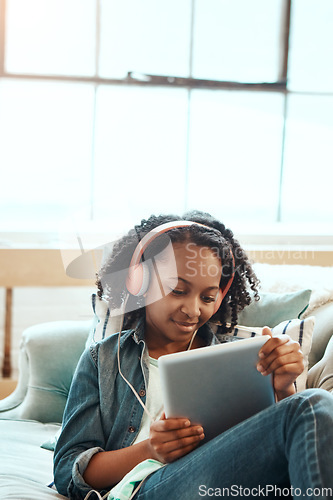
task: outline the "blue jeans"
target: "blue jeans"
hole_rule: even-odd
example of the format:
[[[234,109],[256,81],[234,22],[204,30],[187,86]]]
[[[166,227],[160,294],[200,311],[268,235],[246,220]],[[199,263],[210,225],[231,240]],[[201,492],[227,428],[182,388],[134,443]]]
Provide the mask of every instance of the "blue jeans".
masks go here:
[[[135,500],[192,500],[216,497],[277,498],[297,498],[316,499],[333,498],[333,395],[327,392],[319,389],[309,389],[284,400],[225,432],[187,455],[155,472],[147,478],[135,496]]]

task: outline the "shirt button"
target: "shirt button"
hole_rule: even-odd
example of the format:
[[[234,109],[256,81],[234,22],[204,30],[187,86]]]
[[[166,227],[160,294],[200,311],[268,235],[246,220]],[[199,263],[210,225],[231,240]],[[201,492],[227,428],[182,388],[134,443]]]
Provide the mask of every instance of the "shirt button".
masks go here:
[[[128,429],[128,430],[130,433],[134,433],[136,429],[134,428],[136,427],[130,426]]]
[[[139,392],[140,397],[144,397],[146,393],[147,392],[143,389],[142,388]]]

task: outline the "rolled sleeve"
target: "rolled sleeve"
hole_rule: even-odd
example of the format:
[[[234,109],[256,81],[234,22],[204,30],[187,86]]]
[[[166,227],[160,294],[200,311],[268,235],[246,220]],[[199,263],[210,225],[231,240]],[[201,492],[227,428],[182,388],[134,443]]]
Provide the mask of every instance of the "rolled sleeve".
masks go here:
[[[92,489],[90,485],[85,482],[83,478],[84,473],[92,457],[96,454],[105,451],[101,448],[95,447],[81,453],[76,459],[73,466],[72,473],[72,479],[69,484],[67,493],[70,499],[80,499],[85,497],[91,489]]]

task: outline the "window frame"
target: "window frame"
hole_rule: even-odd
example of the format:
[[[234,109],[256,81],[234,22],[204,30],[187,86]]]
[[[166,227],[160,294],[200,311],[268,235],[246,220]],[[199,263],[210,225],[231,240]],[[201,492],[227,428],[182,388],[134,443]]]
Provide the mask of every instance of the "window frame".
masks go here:
[[[0,0],[0,79],[31,80],[76,83],[85,83],[93,86],[95,90],[94,121],[96,116],[96,99],[97,89],[102,85],[111,86],[115,85],[153,87],[182,88],[188,89],[189,97],[192,90],[223,90],[261,92],[276,92],[283,95],[284,100],[283,123],[279,188],[279,198],[275,220],[272,224],[279,224],[283,228],[281,221],[282,210],[281,206],[284,169],[284,151],[288,105],[288,96],[292,94],[303,93],[303,92],[292,91],[288,89],[288,64],[290,49],[290,32],[292,9],[292,0],[284,0],[280,39],[280,63],[277,82],[261,82],[251,83],[232,81],[224,81],[192,78],[193,41],[195,0],[191,0],[192,9],[191,18],[190,63],[190,73],[187,78],[167,75],[140,74],[129,71],[126,77],[121,79],[99,77],[100,29],[101,1],[96,0],[96,40],[95,75],[91,76],[48,75],[42,74],[11,73],[5,70],[6,18],[6,0]],[[267,241],[267,238],[272,240],[272,236],[259,228],[256,232],[260,241]],[[91,219],[94,220],[93,197],[91,203]],[[93,183],[94,162],[92,157],[91,169],[92,173],[91,178]],[[313,243],[314,233],[308,237]],[[332,244],[331,239],[328,235],[327,243]],[[95,128],[93,123],[93,136]]]

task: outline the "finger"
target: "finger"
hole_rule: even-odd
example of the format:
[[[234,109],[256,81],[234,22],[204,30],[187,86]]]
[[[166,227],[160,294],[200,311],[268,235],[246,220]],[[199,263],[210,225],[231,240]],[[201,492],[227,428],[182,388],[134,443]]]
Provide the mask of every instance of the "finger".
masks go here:
[[[187,428],[191,427],[191,422],[186,418],[168,418],[170,419],[164,418],[165,419],[160,418],[162,419],[156,421],[152,425],[157,432],[164,432],[178,429]]]
[[[268,353],[260,357],[260,361],[264,364],[268,365],[275,359],[279,357],[287,354],[296,353],[301,353],[300,347],[299,343],[290,339],[286,342],[282,339],[277,339],[277,341],[274,345],[272,342],[273,349]]]
[[[196,442],[182,448],[180,448],[169,453],[166,457],[165,461],[166,463],[170,463],[184,456],[192,451],[198,446],[200,441]]]
[[[271,373],[278,374],[283,373],[287,373],[289,369],[290,365],[297,365],[297,370],[300,374],[304,367],[304,362],[303,355],[299,352],[287,352],[271,360],[271,362],[266,364],[262,363],[258,364],[257,368],[263,375],[267,375]],[[290,372],[293,373],[294,369]]]
[[[266,326],[264,327],[263,327],[262,331],[262,335],[269,335],[271,338],[273,335],[273,334],[270,328]]]
[[[277,364],[281,365],[286,359],[295,360],[303,360],[303,355],[297,342],[289,343],[276,347],[271,353],[263,357],[261,357],[259,362],[257,365],[258,370],[263,373],[265,371],[272,371],[276,368]],[[286,356],[290,356],[293,358],[286,358]]]
[[[150,438],[154,445],[162,444],[174,442],[174,443],[179,442],[183,440],[194,438],[195,439],[199,436],[203,434],[203,428],[200,426],[192,426],[187,428],[172,430],[161,432],[157,432],[151,429]]]
[[[274,372],[274,376],[280,375],[284,375],[288,374],[291,375],[295,375],[295,377],[299,376],[302,372],[304,368],[304,365],[302,365],[298,362],[293,362],[295,363],[289,363],[277,368]]]
[[[273,336],[271,329],[269,327],[265,326],[262,330],[262,336],[267,335],[271,337]],[[264,355],[263,347],[262,347],[259,352],[259,357],[263,357]]]
[[[158,454],[162,456],[167,457],[171,455],[177,455],[178,453],[182,455],[185,454],[184,450],[188,450],[189,448],[193,448],[197,446],[199,442],[203,440],[205,436],[203,432],[194,436],[189,436],[162,443],[160,442],[156,443],[152,439],[152,444],[155,450]]]
[[[277,348],[281,346],[290,343],[291,343],[295,342],[291,340],[289,336],[285,335],[281,335],[279,336],[271,337],[263,346],[259,352],[259,359],[263,359],[267,357]]]
[[[205,436],[202,428],[201,427],[201,432],[198,432],[194,435],[192,435],[184,437],[176,438],[176,439],[165,444],[167,451],[173,451],[179,449],[185,448],[189,446],[197,443],[201,441]]]
[[[288,337],[287,342],[285,342],[285,339],[272,339],[271,350],[270,352],[261,352],[259,356],[260,360],[257,366],[260,372],[265,370],[273,363],[275,359],[285,355],[292,354],[296,355],[296,357],[303,358],[299,343],[295,341],[293,341]]]

